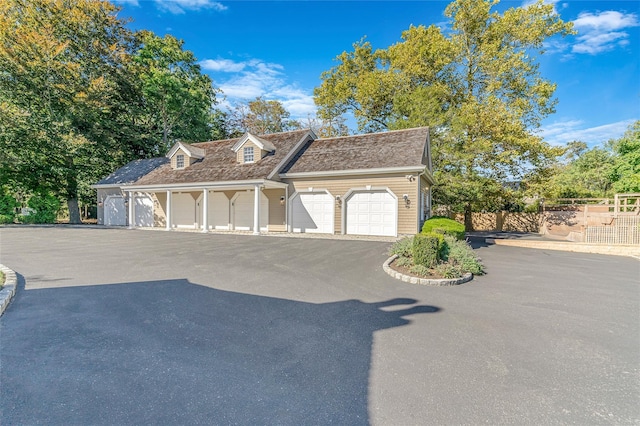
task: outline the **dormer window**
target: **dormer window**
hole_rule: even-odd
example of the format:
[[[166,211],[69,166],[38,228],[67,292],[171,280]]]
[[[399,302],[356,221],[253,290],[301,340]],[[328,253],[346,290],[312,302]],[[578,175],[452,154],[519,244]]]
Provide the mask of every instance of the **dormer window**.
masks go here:
[[[243,153],[244,155],[244,163],[253,163],[254,161],[254,147],[244,147]]]
[[[180,154],[176,156],[176,167],[177,169],[181,169],[185,167],[185,162],[184,155],[182,154]]]

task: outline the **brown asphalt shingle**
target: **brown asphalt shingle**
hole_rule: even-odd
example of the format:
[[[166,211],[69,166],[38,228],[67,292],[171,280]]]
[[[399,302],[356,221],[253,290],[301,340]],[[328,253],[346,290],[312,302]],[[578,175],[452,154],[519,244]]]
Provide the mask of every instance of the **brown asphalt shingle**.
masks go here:
[[[292,173],[380,168],[416,166],[421,166],[424,147],[428,137],[428,127],[370,134],[322,139],[318,139],[307,144],[299,158],[284,167],[281,173]]]
[[[205,157],[185,169],[173,170],[170,164],[166,164],[153,171],[134,183],[137,185],[147,185],[189,183],[265,179],[268,175],[300,140],[304,137],[308,130],[295,131],[259,136],[276,147],[275,152],[252,164],[238,164],[236,154],[232,149],[234,145],[240,138],[192,144],[192,146],[203,149],[206,153]]]
[[[293,173],[417,166],[423,166],[423,151],[428,138],[428,127],[371,134],[320,139],[307,143],[298,154],[287,163],[280,173]],[[264,140],[276,147],[275,152],[253,164],[238,164],[236,154],[232,148],[239,138],[192,144],[193,147],[206,150],[205,157],[185,169],[173,170],[170,164],[163,165],[136,181],[134,185],[153,185],[266,179],[271,172],[306,134],[308,130],[293,131],[259,136]]]

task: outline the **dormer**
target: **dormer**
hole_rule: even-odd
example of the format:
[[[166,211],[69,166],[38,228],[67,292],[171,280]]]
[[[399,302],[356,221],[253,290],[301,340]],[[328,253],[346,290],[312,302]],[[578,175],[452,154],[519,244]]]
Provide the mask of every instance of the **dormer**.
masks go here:
[[[205,156],[205,150],[182,142],[177,142],[170,150],[166,157],[170,159],[172,169],[177,170],[185,169]]]
[[[269,142],[250,133],[247,133],[235,143],[232,149],[236,154],[237,162],[240,164],[247,164],[256,163],[266,156],[274,152],[275,152],[276,147]]]

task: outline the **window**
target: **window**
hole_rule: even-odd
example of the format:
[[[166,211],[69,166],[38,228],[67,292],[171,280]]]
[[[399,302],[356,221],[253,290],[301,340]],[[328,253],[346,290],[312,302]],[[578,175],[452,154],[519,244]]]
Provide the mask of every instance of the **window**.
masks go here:
[[[184,155],[180,154],[176,156],[176,168],[178,169],[185,168]]]
[[[254,161],[254,151],[253,147],[245,147],[243,152],[244,154],[244,163],[253,163]]]

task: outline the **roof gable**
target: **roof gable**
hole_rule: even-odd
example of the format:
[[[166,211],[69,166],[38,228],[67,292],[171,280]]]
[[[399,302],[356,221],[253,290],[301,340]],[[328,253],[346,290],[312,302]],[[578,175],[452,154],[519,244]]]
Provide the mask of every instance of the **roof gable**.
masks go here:
[[[205,150],[182,142],[178,141],[173,146],[166,156],[167,158],[171,158],[180,149],[188,156],[192,158],[196,158],[200,159],[204,158],[205,154]]]
[[[276,150],[276,148],[273,144],[268,141],[257,136],[247,132],[233,145],[232,150],[236,152],[241,149],[244,144],[250,141],[257,146],[262,150],[266,151],[271,152]]]

